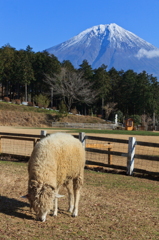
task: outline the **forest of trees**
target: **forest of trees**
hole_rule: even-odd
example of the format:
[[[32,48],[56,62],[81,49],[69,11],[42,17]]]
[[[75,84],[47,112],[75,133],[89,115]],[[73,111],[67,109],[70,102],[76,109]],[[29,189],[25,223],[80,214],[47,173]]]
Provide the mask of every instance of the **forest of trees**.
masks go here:
[[[97,69],[92,69],[86,59],[81,64],[76,70],[69,60],[59,62],[57,58],[45,51],[43,52],[34,52],[30,46],[27,46],[26,50],[17,50],[9,45],[5,45],[0,50],[0,81],[2,88],[2,98],[6,96],[12,99],[24,99],[31,102],[35,101],[35,97],[40,94],[48,96],[51,107],[51,102],[58,110],[62,100],[69,110],[76,107],[77,111],[83,114],[100,114],[107,118],[115,117],[109,114],[109,108],[113,110],[113,115],[115,111],[121,112],[126,117],[136,115],[148,114],[150,117],[155,113],[159,116],[159,84],[156,77],[145,72],[137,73],[132,70],[124,71],[123,70],[117,71],[114,67],[107,71],[107,66],[103,65]],[[67,90],[67,94],[64,94],[64,89]],[[50,100],[53,95],[53,101]]]

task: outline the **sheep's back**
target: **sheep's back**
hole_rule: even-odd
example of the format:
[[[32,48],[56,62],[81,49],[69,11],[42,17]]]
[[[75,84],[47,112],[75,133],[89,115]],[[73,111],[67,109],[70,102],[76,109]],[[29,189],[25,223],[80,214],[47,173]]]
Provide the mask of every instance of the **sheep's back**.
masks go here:
[[[57,187],[58,185],[62,185],[68,179],[75,178],[83,171],[85,163],[85,152],[82,145],[79,140],[75,138],[69,134],[60,133],[56,133],[49,136],[41,140],[35,147],[29,161],[29,179],[33,179],[53,185],[53,187]]]

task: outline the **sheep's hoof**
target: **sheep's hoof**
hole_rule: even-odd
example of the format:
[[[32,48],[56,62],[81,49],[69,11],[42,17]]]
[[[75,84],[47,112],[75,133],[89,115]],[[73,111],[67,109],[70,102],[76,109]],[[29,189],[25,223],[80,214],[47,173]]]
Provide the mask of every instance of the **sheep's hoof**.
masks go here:
[[[75,212],[73,212],[72,217],[77,217],[77,213]]]
[[[52,215],[53,217],[57,217],[57,213],[53,213]]]

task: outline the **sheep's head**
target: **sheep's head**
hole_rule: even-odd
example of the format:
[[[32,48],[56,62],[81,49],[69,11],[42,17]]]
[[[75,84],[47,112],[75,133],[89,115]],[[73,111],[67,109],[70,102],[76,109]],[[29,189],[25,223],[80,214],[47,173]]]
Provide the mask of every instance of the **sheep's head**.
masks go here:
[[[36,214],[38,220],[45,222],[47,214],[48,214],[53,207],[53,201],[55,198],[56,197],[61,197],[60,195],[56,195],[55,193],[55,189],[51,186],[47,184],[40,183],[35,180],[31,180],[29,185],[28,192],[29,192],[26,196],[28,199],[30,203],[30,207],[33,208]]]

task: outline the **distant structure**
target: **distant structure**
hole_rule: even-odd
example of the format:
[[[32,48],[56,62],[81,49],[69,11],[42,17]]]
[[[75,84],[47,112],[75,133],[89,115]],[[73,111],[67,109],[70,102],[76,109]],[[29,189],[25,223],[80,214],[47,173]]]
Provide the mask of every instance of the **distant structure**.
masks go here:
[[[131,130],[133,130],[133,127],[134,119],[130,118],[126,119],[125,120],[125,130],[133,131]]]
[[[115,123],[117,126],[117,120],[118,116],[119,115],[115,114]]]

